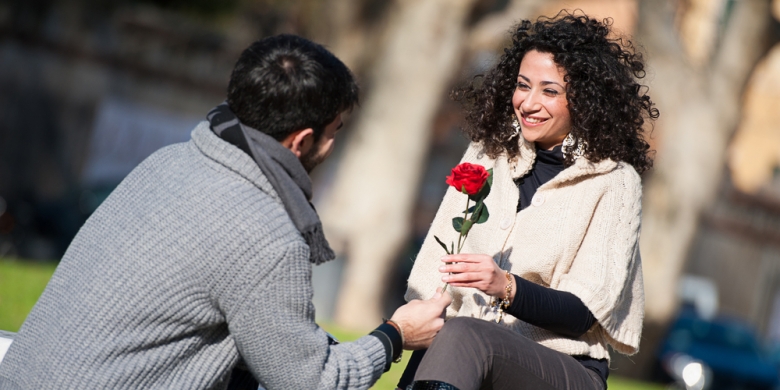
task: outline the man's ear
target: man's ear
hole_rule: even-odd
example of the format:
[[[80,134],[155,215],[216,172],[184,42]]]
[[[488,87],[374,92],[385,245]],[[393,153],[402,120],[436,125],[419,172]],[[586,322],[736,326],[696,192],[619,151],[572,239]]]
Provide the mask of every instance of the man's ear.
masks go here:
[[[290,134],[284,139],[281,142],[282,145],[289,149],[299,158],[311,148],[314,142],[314,132],[312,128],[305,128],[307,129],[298,130]]]

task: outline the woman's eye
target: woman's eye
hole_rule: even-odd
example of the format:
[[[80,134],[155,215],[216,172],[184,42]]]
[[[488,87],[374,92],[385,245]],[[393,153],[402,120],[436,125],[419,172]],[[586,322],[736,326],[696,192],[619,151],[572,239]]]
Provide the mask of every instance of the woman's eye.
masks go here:
[[[551,89],[546,89],[545,88],[544,93],[550,96],[556,96],[560,93],[558,91]]]
[[[518,82],[516,85],[518,89],[525,90],[527,90],[531,88],[526,84],[522,82]]]

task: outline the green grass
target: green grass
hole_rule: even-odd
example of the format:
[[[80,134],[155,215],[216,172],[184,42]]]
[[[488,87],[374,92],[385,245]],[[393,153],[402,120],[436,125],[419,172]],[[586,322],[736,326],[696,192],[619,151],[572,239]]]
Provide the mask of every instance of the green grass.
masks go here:
[[[392,364],[391,369],[386,373],[382,375],[372,389],[389,389],[387,390],[395,389],[411,355],[411,351],[404,351],[401,363]],[[367,334],[368,333],[352,332],[343,330],[332,324],[320,324],[322,328],[334,335],[339,341],[343,342],[355,340]]]
[[[56,267],[56,263],[37,263],[0,259],[0,329],[16,332],[19,328],[44,289]],[[391,370],[383,375],[372,388],[376,390],[389,390],[394,389],[412,353],[406,351],[401,363],[393,364]],[[665,386],[634,381],[618,377],[610,376],[609,381],[609,390],[664,390]],[[323,328],[330,332],[341,341],[347,341],[354,340],[366,334],[365,333],[345,331],[331,324],[322,324]]]
[[[6,259],[0,259],[0,329],[9,331],[17,332],[28,314],[42,293],[56,267],[56,263],[37,263],[18,261]]]
[[[668,388],[663,385],[652,383],[636,381],[619,377],[610,376],[608,380],[608,389],[611,390],[664,390]]]

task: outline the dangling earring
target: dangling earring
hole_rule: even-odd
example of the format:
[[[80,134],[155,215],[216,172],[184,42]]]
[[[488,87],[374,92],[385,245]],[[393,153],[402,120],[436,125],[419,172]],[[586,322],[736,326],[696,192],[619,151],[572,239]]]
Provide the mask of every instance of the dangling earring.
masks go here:
[[[571,153],[574,160],[584,155],[584,141],[577,142],[573,136],[571,132],[563,139],[562,145],[562,152],[566,158]],[[572,153],[571,149],[576,143],[577,145],[576,149]]]
[[[508,139],[509,140],[510,140],[518,136],[520,132],[520,125],[518,121],[516,116],[515,115],[511,125],[514,131],[513,132]]]

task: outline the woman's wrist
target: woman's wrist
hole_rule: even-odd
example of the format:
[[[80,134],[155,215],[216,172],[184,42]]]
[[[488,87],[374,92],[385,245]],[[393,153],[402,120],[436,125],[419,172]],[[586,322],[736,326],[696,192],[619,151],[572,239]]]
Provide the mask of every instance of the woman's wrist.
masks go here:
[[[514,297],[516,290],[513,274],[512,274],[505,270],[501,270],[499,274],[496,278],[497,282],[494,283],[492,288],[495,293],[489,294],[491,296],[500,300],[508,299],[511,302]]]
[[[513,283],[511,283],[511,292],[509,298],[510,306],[512,302],[513,302],[517,292],[517,284],[515,281],[515,275],[510,273],[509,274],[509,275],[512,279]]]
[[[511,302],[512,290],[514,285],[513,281],[513,276],[508,272],[510,271],[505,271],[506,284],[504,290],[504,295],[502,299],[505,305],[506,310]]]
[[[514,278],[508,271],[504,271],[503,274],[506,283],[503,288],[503,293],[498,296],[494,296],[492,300],[490,305],[496,309],[498,315],[496,321],[497,322],[501,322],[504,314],[509,308],[511,304],[510,300],[512,295],[513,284]]]

